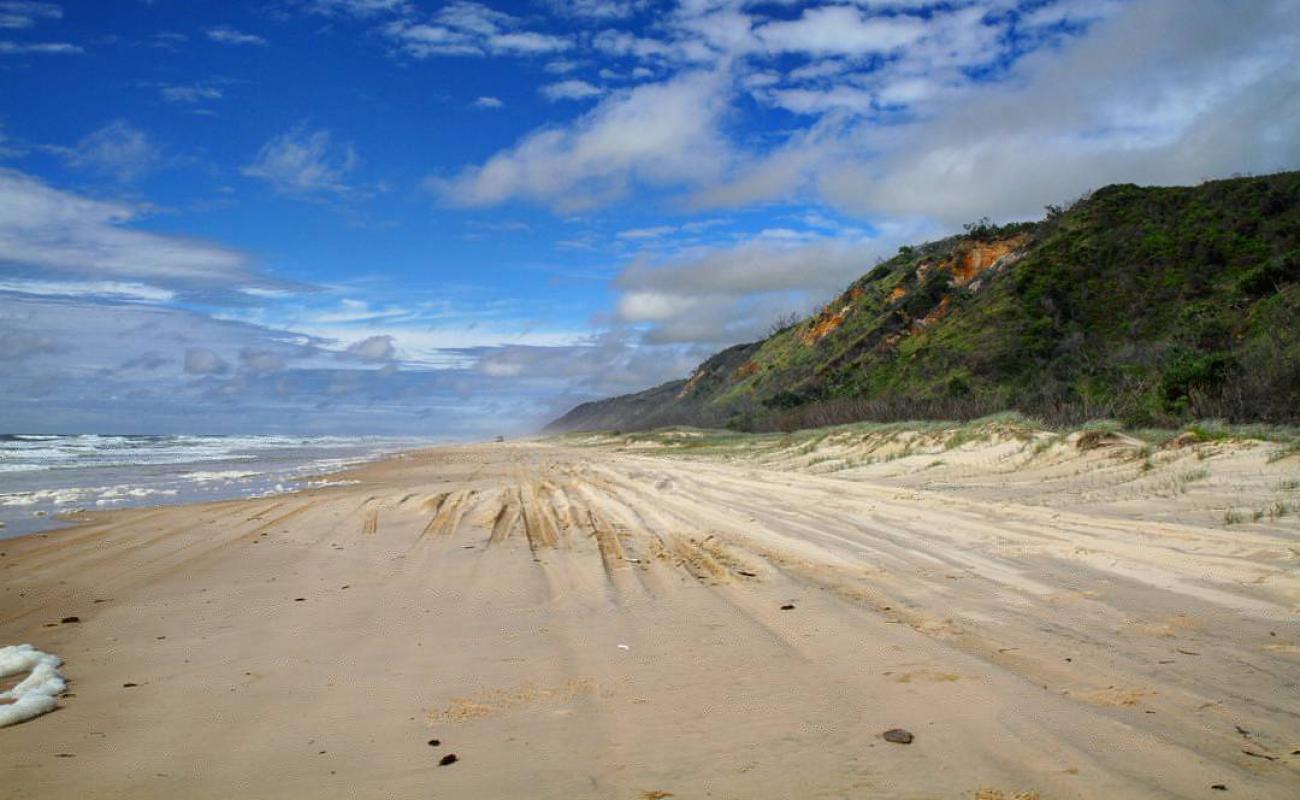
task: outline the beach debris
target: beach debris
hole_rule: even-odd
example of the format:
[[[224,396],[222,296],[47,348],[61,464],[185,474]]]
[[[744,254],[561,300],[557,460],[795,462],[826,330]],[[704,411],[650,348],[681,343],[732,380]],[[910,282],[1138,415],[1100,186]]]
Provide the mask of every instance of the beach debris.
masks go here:
[[[616,646],[621,650],[630,651],[630,646],[624,643],[620,643]]]
[[[744,570],[737,570],[737,574],[747,577],[757,577],[756,573]]]
[[[1241,752],[1246,755],[1252,757],[1272,761],[1278,760],[1277,756],[1260,753],[1245,749],[1242,749]]]
[[[795,605],[791,603],[787,603],[780,606],[780,610],[795,610]]]
[[[427,744],[432,747],[437,747],[441,745],[441,740],[434,738],[436,739],[430,739]]]
[[[294,602],[303,602],[307,599],[304,597],[300,597],[298,598],[294,598]]]
[[[56,697],[67,689],[65,680],[59,671],[62,661],[58,656],[37,650],[29,644],[0,647],[0,678],[28,672],[28,676],[12,688],[0,693],[0,728],[25,721],[55,709],[57,705]]]
[[[447,766],[455,763],[459,760],[457,754],[446,754],[439,761],[439,766]]]
[[[139,686],[139,684],[132,682],[127,682],[122,685],[123,688],[135,688]]]
[[[1224,784],[1213,784],[1210,788],[1217,791],[1227,791],[1228,787]]]
[[[60,620],[61,624],[69,624],[80,623],[81,621],[80,616],[68,616],[64,617]]]
[[[909,731],[899,728],[896,728],[885,731],[882,735],[883,740],[893,743],[906,745],[912,743],[914,739],[913,734]]]

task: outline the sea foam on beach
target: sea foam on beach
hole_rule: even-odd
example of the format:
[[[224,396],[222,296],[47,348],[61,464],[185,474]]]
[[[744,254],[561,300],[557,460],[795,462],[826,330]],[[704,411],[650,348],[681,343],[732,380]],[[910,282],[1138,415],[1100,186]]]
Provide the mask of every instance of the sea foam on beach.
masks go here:
[[[28,676],[11,689],[0,693],[0,728],[25,721],[53,710],[57,705],[57,696],[66,690],[66,682],[59,670],[62,660],[57,656],[37,650],[28,644],[0,647],[0,679],[27,672]]]

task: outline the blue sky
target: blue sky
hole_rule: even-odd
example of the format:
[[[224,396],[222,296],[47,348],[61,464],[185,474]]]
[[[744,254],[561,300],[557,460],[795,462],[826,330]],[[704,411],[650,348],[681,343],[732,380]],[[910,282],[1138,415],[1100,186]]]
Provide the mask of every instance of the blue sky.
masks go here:
[[[902,244],[945,235],[976,218],[1021,219],[1108,182],[1174,183],[1300,167],[1300,10],[1286,0],[889,0],[827,3],[615,0],[490,3],[413,0],[81,0],[0,0],[0,428],[11,431],[400,433],[467,437],[527,431],[576,402],[680,378],[713,350],[760,335],[781,314],[806,312]]]

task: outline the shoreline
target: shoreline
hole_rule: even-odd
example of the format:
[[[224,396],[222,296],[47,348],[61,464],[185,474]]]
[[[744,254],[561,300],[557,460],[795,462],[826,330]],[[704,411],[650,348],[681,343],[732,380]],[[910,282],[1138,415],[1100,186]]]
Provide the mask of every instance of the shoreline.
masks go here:
[[[272,463],[259,462],[256,455],[234,455],[223,459],[110,465],[109,469],[122,474],[104,475],[105,468],[58,468],[7,473],[23,477],[27,490],[0,495],[0,500],[12,510],[7,526],[0,527],[0,542],[73,527],[92,515],[119,510],[177,506],[219,501],[277,496],[313,488],[312,483],[328,480],[357,467],[402,453],[437,447],[446,443],[413,443],[394,450],[382,450],[369,455],[322,454],[299,463],[277,461],[275,451],[266,451]],[[109,486],[90,486],[105,481],[129,481]],[[84,473],[100,469],[98,481]],[[31,516],[19,516],[12,512],[28,509]],[[75,485],[66,485],[69,478],[80,478]]]
[[[1214,521],[1220,496],[1254,500],[1300,472],[1290,460],[1268,463],[1268,448],[1217,444],[1156,452],[1151,469],[1120,445],[1089,450],[995,432],[954,446],[921,431],[874,439],[856,434],[768,445],[714,441],[688,448],[665,433],[415,448],[340,473],[360,482],[264,498],[97,512],[82,525],[0,543],[0,645],[26,642],[63,658],[71,688],[54,713],[0,731],[0,765],[17,797],[486,797],[782,797],[815,795],[1080,798],[1216,796],[1215,783],[1245,797],[1289,797],[1300,775],[1293,676],[1300,673],[1300,578],[1286,565],[1300,532],[1295,515],[1231,526]],[[1162,483],[1198,465],[1210,475],[1171,495]],[[881,737],[894,727],[914,734],[906,746]]]

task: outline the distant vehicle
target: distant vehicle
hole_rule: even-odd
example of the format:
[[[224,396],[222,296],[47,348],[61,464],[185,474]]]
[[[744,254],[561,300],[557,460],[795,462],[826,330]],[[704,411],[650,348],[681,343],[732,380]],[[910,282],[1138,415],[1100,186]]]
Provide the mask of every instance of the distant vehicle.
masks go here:
[[[504,442],[506,437],[499,435],[495,437],[495,441],[498,443]]]

